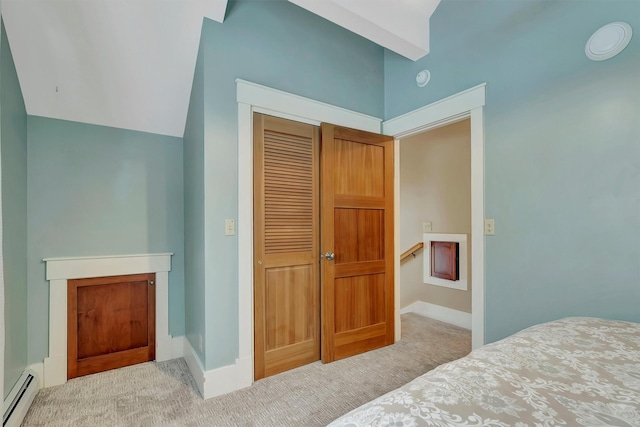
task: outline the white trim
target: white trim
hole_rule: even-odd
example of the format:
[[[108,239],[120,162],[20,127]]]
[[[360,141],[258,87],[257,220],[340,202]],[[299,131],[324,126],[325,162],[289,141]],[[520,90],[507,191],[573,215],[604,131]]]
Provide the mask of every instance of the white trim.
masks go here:
[[[184,340],[187,339],[183,336],[177,336],[171,338],[171,359],[175,359],[184,357]]]
[[[207,399],[211,398],[235,391],[239,389],[237,385],[238,371],[237,365],[229,365],[204,372],[204,389],[203,398]]]
[[[271,88],[236,78],[237,90],[237,103],[252,106],[255,110],[280,117],[307,123],[319,123],[324,122],[379,133],[382,120],[374,117],[318,101]]]
[[[415,301],[401,310],[401,314],[412,313],[427,317],[447,323],[467,329],[472,330],[472,314],[464,312],[446,307],[428,303],[421,301]]]
[[[43,388],[44,386],[43,382],[44,374],[44,364],[41,362],[33,364],[32,364],[28,366],[25,370],[26,371],[30,371],[35,372],[36,375],[38,379],[38,383],[39,389]]]
[[[74,279],[92,277],[99,277],[111,275],[120,275],[148,273],[151,272],[170,271],[170,266],[172,253],[162,253],[158,254],[141,254],[127,255],[75,257],[45,258],[43,260],[46,264],[46,280],[69,279]]]
[[[483,231],[484,215],[484,130],[483,109],[486,97],[486,83],[477,86],[398,117],[382,123],[383,134],[393,135],[397,139],[403,138],[467,118],[471,120],[471,249],[472,271],[472,348],[478,348],[484,344],[485,330],[485,316],[484,293],[485,288],[484,265],[484,235]],[[396,321],[399,322],[400,313],[396,312]],[[401,219],[398,213],[395,218],[396,223]]]
[[[253,312],[253,113],[258,112],[301,122],[313,124],[324,122],[379,133],[381,125],[380,119],[349,110],[245,81],[237,78],[238,126],[238,269],[239,293],[239,358],[236,362],[236,389],[250,386],[253,382],[253,329],[254,325]],[[398,298],[398,289],[395,296]]]
[[[483,107],[478,107],[470,111],[471,123],[471,227],[472,291],[472,349],[478,348],[485,344],[485,251],[484,218],[485,213],[484,196],[484,124]]]
[[[397,117],[383,122],[383,133],[394,136],[399,139],[461,120],[469,116],[470,111],[485,105],[486,82],[479,85],[430,104]]]
[[[235,364],[207,371],[204,369],[204,365],[191,345],[188,339],[183,339],[183,350],[184,358],[195,381],[202,398],[207,399],[222,395],[242,388],[243,372],[252,369],[252,362],[242,359],[237,359]]]
[[[171,268],[171,252],[161,254],[146,254],[88,257],[45,258],[46,268],[46,277],[49,282],[50,294],[49,323],[49,356],[44,359],[44,366],[43,387],[49,387],[65,383],[67,379],[67,281],[71,279],[150,273],[156,273],[156,361],[164,361],[172,358],[172,339],[169,334],[168,319],[168,273]]]
[[[394,254],[401,254],[400,243],[400,158],[400,140],[396,138],[394,140],[394,227]],[[394,256],[394,310],[395,316],[394,320],[395,332],[395,342],[400,341],[401,337],[400,296],[401,277],[400,256]]]
[[[202,363],[197,354],[191,345],[188,339],[185,338],[183,341],[183,356],[186,362],[198,389],[201,395],[204,396],[204,368]]]
[[[11,414],[3,423],[3,427],[20,427],[32,403],[40,388],[40,378],[37,372],[26,369],[21,375],[6,398],[3,402],[3,420],[12,404],[16,401],[16,403]],[[23,388],[26,384],[30,374],[33,378],[28,387],[23,392]],[[24,393],[20,396],[17,396],[20,392]]]
[[[238,246],[239,254],[238,258],[239,302],[239,358],[250,358],[252,362],[250,372],[243,373],[243,377],[249,378],[249,382],[242,383],[243,387],[250,386],[253,382],[253,328],[254,324],[253,295],[253,178],[253,130],[252,109],[250,105],[238,103],[238,159],[239,163],[238,168],[239,173],[238,182],[239,189],[238,194],[239,205],[238,210]]]
[[[468,267],[467,244],[467,234],[449,234],[425,233],[423,236],[424,247],[423,266],[423,279],[424,283],[439,286],[466,291],[468,290],[468,280],[467,271]],[[459,244],[459,279],[455,281],[443,279],[431,276],[431,241],[456,242]]]

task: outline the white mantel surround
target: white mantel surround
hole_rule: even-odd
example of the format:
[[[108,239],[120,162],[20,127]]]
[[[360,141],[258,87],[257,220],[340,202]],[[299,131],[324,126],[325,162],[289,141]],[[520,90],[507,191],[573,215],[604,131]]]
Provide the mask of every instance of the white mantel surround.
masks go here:
[[[159,253],[157,254],[146,254],[53,258],[45,258],[46,268],[46,278],[49,282],[50,291],[49,324],[49,357],[44,359],[44,387],[49,387],[65,383],[67,379],[67,281],[73,279],[151,273],[156,273],[156,361],[164,361],[172,358],[172,338],[169,334],[168,321],[168,273],[171,269],[171,259],[172,253]]]

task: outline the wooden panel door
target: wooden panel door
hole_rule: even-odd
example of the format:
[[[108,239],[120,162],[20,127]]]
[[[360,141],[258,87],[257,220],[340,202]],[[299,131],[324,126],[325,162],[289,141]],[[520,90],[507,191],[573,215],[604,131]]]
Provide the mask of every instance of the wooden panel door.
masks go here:
[[[387,345],[394,342],[393,185],[393,138],[323,123],[321,128],[322,136],[321,152],[322,196],[321,219],[322,237],[321,246],[325,254],[322,266],[322,361],[326,363]]]
[[[319,127],[258,114],[254,118],[254,370],[255,380],[319,360],[320,356],[319,309],[319,257],[318,209]]]
[[[153,360],[155,360],[155,274],[140,274],[136,275],[68,280],[68,379]]]

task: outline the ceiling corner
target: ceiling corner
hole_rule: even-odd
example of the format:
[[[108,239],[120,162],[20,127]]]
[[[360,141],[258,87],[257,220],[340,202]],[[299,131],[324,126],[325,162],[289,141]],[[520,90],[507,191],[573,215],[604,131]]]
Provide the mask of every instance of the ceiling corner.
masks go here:
[[[206,11],[204,16],[220,23],[223,23],[225,18],[228,0],[207,0],[207,4]]]

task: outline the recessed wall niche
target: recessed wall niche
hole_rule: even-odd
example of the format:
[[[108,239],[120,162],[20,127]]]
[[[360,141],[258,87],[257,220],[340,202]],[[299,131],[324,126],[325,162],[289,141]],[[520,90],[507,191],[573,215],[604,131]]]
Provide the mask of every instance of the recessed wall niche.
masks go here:
[[[467,255],[467,234],[448,234],[426,233],[423,235],[424,249],[423,280],[425,284],[428,284],[462,290],[468,290]],[[453,262],[455,269],[451,269],[452,263],[450,258],[446,261],[444,257],[453,257],[457,256],[457,262]]]

